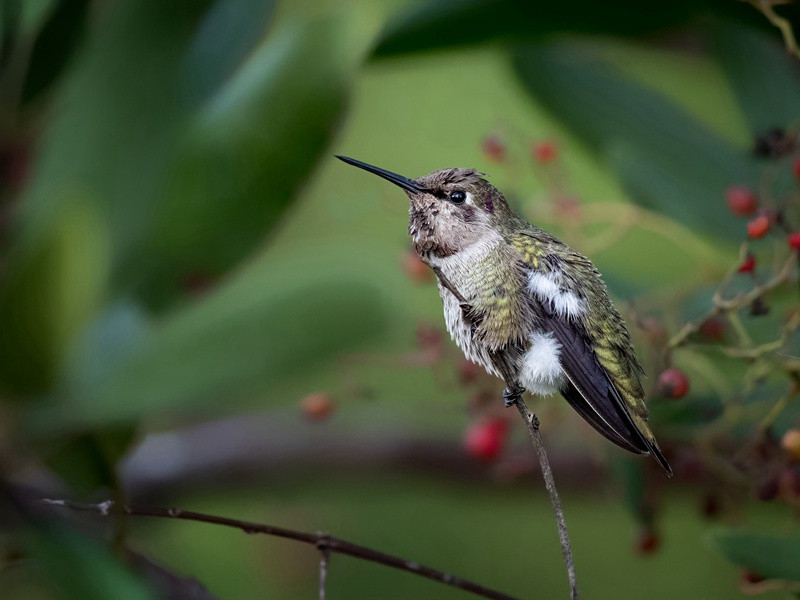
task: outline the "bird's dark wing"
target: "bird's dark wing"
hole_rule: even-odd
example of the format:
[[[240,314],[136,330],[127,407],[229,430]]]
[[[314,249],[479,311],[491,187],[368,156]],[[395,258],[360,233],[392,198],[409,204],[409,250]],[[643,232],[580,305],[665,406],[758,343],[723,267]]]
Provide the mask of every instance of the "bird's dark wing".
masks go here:
[[[628,450],[638,453],[651,453],[668,473],[673,473],[663,456],[647,423],[648,412],[643,400],[644,392],[638,378],[642,372],[622,318],[612,304],[600,275],[589,260],[533,226],[525,225],[523,229],[509,236],[509,242],[520,253],[522,266],[530,275],[543,274],[549,278],[555,294],[566,294],[571,303],[563,303],[559,312],[557,305],[532,292],[528,297],[533,313],[542,316],[538,326],[552,333],[561,345],[560,364],[569,382],[561,393],[581,416],[609,440]],[[582,311],[575,310],[575,298],[582,304]]]
[[[643,454],[652,454],[665,470],[671,474],[671,469],[654,439],[639,429],[647,425],[642,423],[637,426],[624,400],[605,369],[599,362],[580,324],[574,322],[563,316],[551,313],[545,323],[561,345],[560,363],[568,379],[567,387],[562,391],[562,395],[585,420],[609,440],[630,451]],[[547,310],[546,306],[539,304],[541,310]]]

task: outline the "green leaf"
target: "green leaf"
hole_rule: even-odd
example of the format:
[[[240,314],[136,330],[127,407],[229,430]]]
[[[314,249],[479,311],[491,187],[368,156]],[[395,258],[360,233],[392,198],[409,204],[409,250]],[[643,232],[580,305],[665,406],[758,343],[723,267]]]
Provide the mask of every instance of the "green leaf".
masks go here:
[[[63,72],[69,63],[82,39],[87,24],[89,4],[89,0],[61,0],[50,13],[37,37],[31,53],[21,99],[23,104],[32,100],[54,83]],[[24,15],[31,19],[42,14]]]
[[[262,396],[263,402],[282,403],[286,399],[268,392],[291,378],[300,377],[323,361],[383,332],[388,310],[384,294],[372,283],[377,277],[335,266],[318,257],[313,264],[303,261],[279,267],[255,266],[197,303],[175,311],[145,334],[137,333],[121,354],[122,360],[113,359],[106,369],[97,366],[110,350],[104,343],[90,349],[95,355],[93,359],[73,363],[88,365],[97,376],[67,374],[57,392],[47,401],[30,407],[26,421],[31,431],[80,430],[129,422],[156,411],[201,410],[224,410],[240,399]]]
[[[668,432],[670,438],[692,438],[697,428],[706,425],[720,417],[723,412],[723,407],[720,399],[715,396],[700,396],[693,395],[679,400],[672,400],[660,399],[652,401],[648,404],[655,430]]]
[[[43,580],[52,584],[60,597],[87,600],[106,600],[110,598],[117,600],[157,600],[155,593],[114,556],[110,549],[76,531],[57,524],[33,527],[27,539],[31,554],[36,566],[41,567]]]
[[[255,249],[307,179],[333,133],[344,108],[349,84],[371,39],[355,11],[342,11],[334,18],[284,19],[268,33],[272,1],[221,0],[208,9],[205,3],[174,4],[149,0],[137,3],[116,1],[105,7],[63,89],[55,119],[43,142],[36,168],[21,203],[23,231],[26,236],[47,225],[59,206],[68,201],[63,190],[85,188],[107,220],[112,242],[112,295],[132,293],[150,307],[166,308],[179,297],[182,277],[199,270],[220,274]]]
[[[198,269],[218,274],[253,248],[281,215],[308,177],[329,142],[345,105],[347,85],[361,54],[361,45],[352,43],[351,28],[346,18],[285,22],[249,58],[229,81],[206,100],[190,121],[162,202],[161,218],[155,224],[153,246],[148,247],[151,299],[174,291],[181,275]]]
[[[377,57],[386,57],[408,53],[464,46],[499,39],[512,40],[535,39],[554,32],[575,32],[638,36],[689,22],[691,17],[712,7],[727,12],[737,12],[735,7],[727,7],[711,0],[698,1],[681,0],[649,6],[647,11],[640,10],[641,4],[633,0],[614,0],[603,2],[580,0],[568,3],[558,2],[530,2],[526,0],[433,0],[420,4],[416,4],[400,13],[386,28],[375,51]]]
[[[526,90],[601,156],[616,171],[636,202],[658,211],[695,229],[733,240],[740,240],[742,233],[742,224],[724,208],[724,189],[734,183],[756,184],[757,167],[743,150],[736,148],[663,96],[623,76],[594,54],[590,46],[562,41],[520,46],[513,52],[514,67]]]
[[[711,42],[711,49],[729,81],[753,133],[760,133],[775,127],[785,127],[794,122],[800,117],[800,72],[795,61],[777,40],[756,29],[726,22],[715,22],[707,30],[707,36]]]
[[[779,579],[793,581],[800,581],[800,536],[779,537],[755,534],[733,530],[728,530],[715,533],[712,537],[712,542],[728,560],[768,579]]]
[[[20,26],[21,32],[25,35],[35,34],[42,26],[51,14],[58,0],[27,0],[21,3]],[[12,3],[8,1],[4,4],[8,5]]]
[[[184,93],[189,102],[200,104],[217,91],[235,74],[237,70],[257,48],[260,41],[264,38],[273,14],[276,4],[274,0],[221,0],[209,9],[198,26],[188,48],[181,67]],[[219,42],[225,40],[224,45]]]
[[[20,394],[40,393],[51,385],[62,365],[63,356],[72,338],[93,315],[102,302],[108,275],[109,238],[104,222],[89,199],[77,193],[69,196],[72,202],[61,206],[49,228],[38,232],[23,245],[16,248],[0,288],[0,320],[3,324],[3,333],[0,337],[0,384],[8,391]]]

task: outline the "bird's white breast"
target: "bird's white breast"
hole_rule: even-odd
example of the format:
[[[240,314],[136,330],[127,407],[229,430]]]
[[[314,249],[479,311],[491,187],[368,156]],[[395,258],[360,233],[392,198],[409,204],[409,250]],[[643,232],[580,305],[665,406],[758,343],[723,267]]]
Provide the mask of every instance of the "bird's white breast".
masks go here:
[[[430,256],[429,261],[431,266],[439,268],[444,275],[469,302],[473,290],[477,289],[479,284],[475,279],[479,271],[478,266],[504,241],[500,235],[492,231],[488,233],[476,242],[456,253],[446,257]],[[477,343],[473,340],[471,325],[465,321],[459,300],[439,281],[438,286],[443,303],[446,326],[451,337],[469,360],[483,366],[486,371],[495,376],[501,376],[492,363],[485,345]]]

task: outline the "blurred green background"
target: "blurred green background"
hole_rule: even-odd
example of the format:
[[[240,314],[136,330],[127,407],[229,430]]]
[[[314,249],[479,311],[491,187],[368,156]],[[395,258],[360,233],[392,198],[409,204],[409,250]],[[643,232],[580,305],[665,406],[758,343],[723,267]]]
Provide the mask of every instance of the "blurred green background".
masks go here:
[[[786,333],[785,343],[744,364],[701,339],[664,357],[662,337],[707,311],[715,286],[738,260],[747,225],[725,206],[729,186],[753,188],[780,228],[749,248],[759,256],[760,279],[734,278],[734,292],[763,282],[787,257],[786,234],[800,229],[796,139],[800,106],[798,62],[764,14],[742,1],[573,3],[568,5],[510,0],[345,2],[3,0],[0,16],[0,474],[2,478],[0,596],[13,599],[190,597],[185,581],[167,594],[119,553],[124,545],[182,577],[194,577],[217,598],[311,598],[317,594],[317,550],[291,542],[193,523],[133,518],[122,524],[68,511],[43,511],[36,498],[56,497],[95,502],[111,497],[139,505],[170,505],[338,536],[450,572],[522,598],[567,596],[566,582],[552,513],[524,430],[514,419],[498,453],[482,454],[463,440],[488,422],[507,419],[499,403],[500,382],[469,374],[446,336],[436,287],[409,255],[406,198],[395,188],[333,159],[342,153],[414,177],[451,165],[483,170],[519,212],[591,256],[625,314],[649,374],[653,426],[677,473],[668,481],[646,460],[628,456],[596,435],[559,399],[536,400],[572,535],[579,584],[586,598],[732,598],[746,591],[778,599],[798,591],[800,568],[796,515],[800,473],[780,438],[800,425],[796,372],[778,367],[774,357],[798,356],[798,339],[785,319],[798,304],[796,279],[769,294],[770,315],[747,314],[723,326],[748,330],[752,348]],[[464,592],[354,559],[333,555],[328,580],[329,598],[459,598]],[[657,373],[668,365],[684,370],[692,384],[685,399],[657,397]],[[773,153],[752,150],[774,127],[785,144]],[[797,4],[777,9],[789,22],[799,22]],[[552,161],[536,153],[544,144],[556,154]]]

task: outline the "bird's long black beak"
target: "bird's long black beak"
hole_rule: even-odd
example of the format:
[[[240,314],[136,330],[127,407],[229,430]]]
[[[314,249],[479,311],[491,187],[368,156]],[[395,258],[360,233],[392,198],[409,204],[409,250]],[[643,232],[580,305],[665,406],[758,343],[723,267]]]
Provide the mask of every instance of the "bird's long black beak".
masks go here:
[[[344,162],[362,169],[377,175],[391,182],[409,192],[414,193],[421,193],[427,190],[415,182],[415,181],[400,175],[360,161],[344,156],[336,155],[336,157]]]

